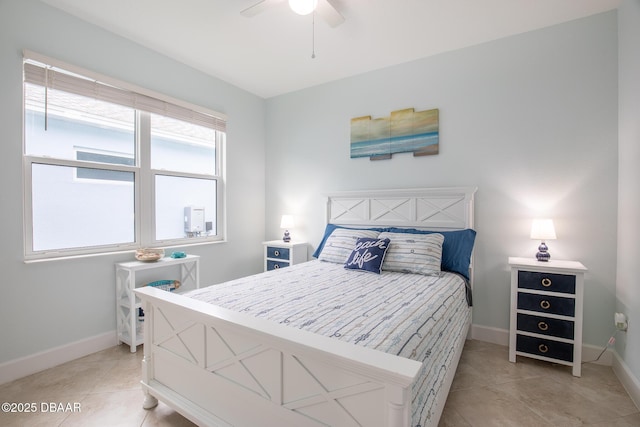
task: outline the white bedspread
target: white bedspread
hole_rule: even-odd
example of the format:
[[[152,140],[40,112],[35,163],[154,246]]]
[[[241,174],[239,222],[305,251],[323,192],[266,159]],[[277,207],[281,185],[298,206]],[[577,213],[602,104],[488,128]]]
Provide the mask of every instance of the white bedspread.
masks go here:
[[[186,295],[212,304],[334,338],[423,362],[419,377],[413,387],[412,418],[414,426],[426,425],[431,418],[436,395],[442,386],[446,372],[451,363],[458,343],[466,337],[465,324],[470,310],[466,300],[464,279],[452,273],[442,273],[440,277],[382,271],[381,275],[344,269],[342,265],[318,261],[311,261],[280,270],[276,270],[192,291]]]

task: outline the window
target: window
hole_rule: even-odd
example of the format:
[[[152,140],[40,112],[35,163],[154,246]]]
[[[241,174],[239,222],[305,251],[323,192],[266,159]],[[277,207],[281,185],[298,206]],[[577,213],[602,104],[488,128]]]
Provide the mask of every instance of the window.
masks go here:
[[[174,246],[223,240],[224,187],[222,154],[225,141],[226,119],[220,114],[135,88],[29,52],[24,55],[24,145],[25,219],[25,258],[36,259],[124,250],[152,246]],[[191,220],[186,214],[195,210],[199,213]]]

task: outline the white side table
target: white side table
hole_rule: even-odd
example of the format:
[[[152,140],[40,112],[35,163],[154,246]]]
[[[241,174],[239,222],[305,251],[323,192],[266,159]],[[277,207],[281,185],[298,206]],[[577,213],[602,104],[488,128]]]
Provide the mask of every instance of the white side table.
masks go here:
[[[271,241],[263,242],[264,248],[264,271],[268,271],[289,266],[307,261],[307,242],[285,242],[281,240]]]
[[[145,283],[136,283],[136,273],[145,270],[165,269],[172,266],[180,266],[180,275],[178,279],[181,283],[180,291],[195,289],[200,287],[199,270],[199,255],[188,255],[183,258],[176,258],[164,257],[154,262],[148,262],[134,261],[115,264],[116,282],[116,329],[118,341],[130,345],[131,352],[136,352],[136,347],[143,343],[143,322],[138,319],[138,309],[142,307],[140,301],[135,296],[133,289]],[[167,277],[157,277],[157,280],[168,279]]]
[[[581,376],[583,303],[584,289],[584,274],[587,270],[581,262],[551,260],[547,262],[540,262],[535,259],[509,257],[511,269],[511,306],[509,356],[510,362],[516,362],[516,356],[523,356],[570,366],[574,376]]]

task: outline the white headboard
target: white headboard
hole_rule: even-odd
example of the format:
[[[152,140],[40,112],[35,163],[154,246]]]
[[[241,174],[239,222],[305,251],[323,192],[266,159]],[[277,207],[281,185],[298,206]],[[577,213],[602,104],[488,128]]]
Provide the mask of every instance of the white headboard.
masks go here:
[[[327,223],[342,225],[363,226],[384,226],[411,227],[435,230],[454,230],[474,227],[474,197],[477,187],[453,187],[449,188],[428,188],[384,190],[350,191],[327,194]]]
[[[348,225],[356,227],[376,226],[383,227],[410,227],[428,230],[460,230],[468,228],[474,229],[474,196],[478,187],[452,187],[450,188],[427,188],[384,190],[349,191],[327,194],[327,224]],[[474,255],[472,251],[469,270],[469,284],[473,288]]]

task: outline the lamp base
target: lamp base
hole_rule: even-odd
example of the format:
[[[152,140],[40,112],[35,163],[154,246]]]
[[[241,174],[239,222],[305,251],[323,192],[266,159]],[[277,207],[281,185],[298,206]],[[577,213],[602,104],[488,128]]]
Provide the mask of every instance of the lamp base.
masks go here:
[[[286,242],[290,242],[291,240],[291,238],[288,230],[285,230],[283,237],[283,241]]]
[[[544,241],[543,241],[538,248],[538,251],[536,255],[537,260],[541,262],[548,262],[550,259],[550,254],[547,252],[548,248]]]

